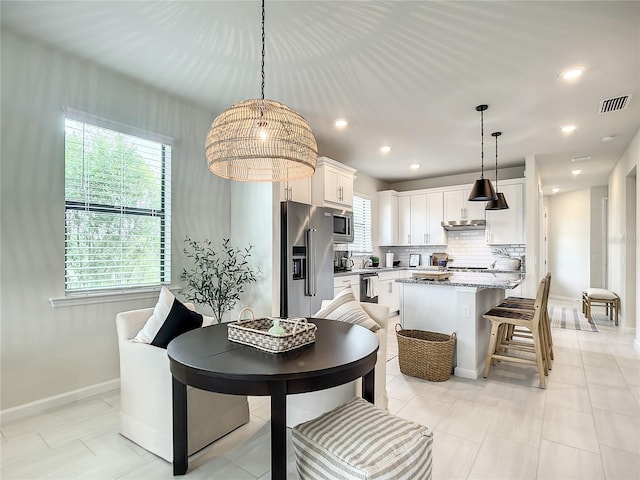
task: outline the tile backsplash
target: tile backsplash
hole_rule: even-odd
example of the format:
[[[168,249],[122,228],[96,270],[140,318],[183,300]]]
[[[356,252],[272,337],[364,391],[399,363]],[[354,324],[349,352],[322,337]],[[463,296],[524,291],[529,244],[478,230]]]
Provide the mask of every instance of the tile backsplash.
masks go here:
[[[501,256],[497,253],[498,249],[507,251],[511,257],[523,257],[526,252],[526,245],[507,245],[493,246],[485,244],[485,230],[466,230],[462,231],[448,231],[448,245],[438,246],[379,247],[377,255],[384,266],[385,253],[393,251],[395,260],[399,260],[401,266],[409,266],[409,255],[415,253],[421,254],[420,265],[429,265],[430,257],[433,253],[447,252],[451,259],[449,265],[471,267],[490,267],[495,260]]]

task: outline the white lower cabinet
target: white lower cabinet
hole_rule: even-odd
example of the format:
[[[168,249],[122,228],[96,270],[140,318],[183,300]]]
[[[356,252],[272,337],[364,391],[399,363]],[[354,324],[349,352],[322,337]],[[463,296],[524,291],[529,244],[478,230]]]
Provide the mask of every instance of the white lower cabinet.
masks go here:
[[[390,271],[386,272],[378,272],[378,303],[389,306],[390,313],[399,311],[400,307],[400,296],[399,292],[400,284],[395,281],[396,279],[404,277],[404,271]]]
[[[359,301],[360,299],[360,279],[359,275],[347,275],[345,276],[340,276],[334,277],[334,298],[342,290],[346,287],[350,285],[352,289],[355,298]]]

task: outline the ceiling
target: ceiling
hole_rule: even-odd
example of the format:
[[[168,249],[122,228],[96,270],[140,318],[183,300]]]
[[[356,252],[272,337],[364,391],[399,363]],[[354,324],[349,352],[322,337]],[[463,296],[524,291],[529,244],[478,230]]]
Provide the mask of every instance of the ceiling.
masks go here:
[[[556,186],[562,191],[607,184],[607,176],[640,126],[640,2],[630,1],[506,1],[371,2],[356,1],[266,1],[265,96],[285,104],[302,114],[310,123],[317,138],[320,155],[331,157],[371,176],[392,182],[480,171],[481,156],[480,115],[474,107],[486,103],[484,149],[487,176],[494,178],[495,146],[491,131],[503,131],[498,144],[500,167],[524,165],[526,155],[536,155],[545,192]],[[87,59],[210,109],[213,117],[235,102],[260,97],[260,2],[233,1],[117,1],[1,1],[1,27]],[[600,100],[632,94],[626,110],[598,115]],[[569,84],[557,76],[564,68],[578,64],[586,67],[583,77]],[[583,173],[575,178],[569,172],[577,165],[570,158],[590,156],[578,164]],[[569,136],[559,132],[564,124],[576,124],[577,130]],[[341,131],[332,126],[336,118],[345,118],[349,125]],[[378,150],[383,144],[392,146],[386,156]],[[414,172],[408,166],[416,161],[422,167]],[[613,135],[615,140],[605,143],[600,138]]]

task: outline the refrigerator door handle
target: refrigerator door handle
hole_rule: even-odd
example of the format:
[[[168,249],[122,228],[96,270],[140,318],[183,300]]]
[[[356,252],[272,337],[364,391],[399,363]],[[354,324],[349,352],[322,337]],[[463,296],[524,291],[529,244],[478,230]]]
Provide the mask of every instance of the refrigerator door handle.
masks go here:
[[[309,296],[314,296],[317,294],[316,275],[316,266],[315,264],[316,260],[315,256],[314,235],[315,229],[307,229],[307,277],[306,290],[305,294]]]

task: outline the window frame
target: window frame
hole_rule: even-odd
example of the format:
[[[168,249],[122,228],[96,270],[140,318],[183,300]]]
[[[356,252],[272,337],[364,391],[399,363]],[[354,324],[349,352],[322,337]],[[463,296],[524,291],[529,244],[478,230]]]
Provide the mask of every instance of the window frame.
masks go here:
[[[354,254],[359,255],[369,255],[373,254],[373,236],[372,231],[373,227],[372,223],[373,209],[373,202],[371,196],[364,194],[354,192],[353,197],[353,216],[354,242],[348,245],[348,250]],[[367,208],[365,207],[363,212],[365,216],[362,227],[360,227],[356,220],[357,198],[369,203],[368,204],[368,221],[367,223],[366,213]],[[364,228],[363,236],[365,237],[362,245],[355,243],[357,226],[360,228]],[[366,250],[367,245],[370,249]]]
[[[94,297],[99,304],[102,299],[110,298],[116,295],[147,295],[151,292],[156,292],[163,286],[169,286],[171,282],[171,163],[173,151],[173,139],[167,136],[148,131],[66,107],[63,120],[65,181],[64,188],[65,219],[64,238],[64,299],[51,299],[52,306],[61,306],[67,303],[63,300],[77,297]],[[67,120],[106,130],[156,144],[160,151],[159,165],[160,169],[159,182],[160,209],[94,202],[89,199],[82,201],[68,199],[66,171],[67,166]],[[159,218],[159,239],[160,247],[156,259],[159,263],[158,280],[150,283],[121,284],[80,288],[69,288],[68,270],[69,266],[68,247],[68,226],[67,211],[79,210],[87,212],[116,214],[123,218],[142,216],[149,218]]]

